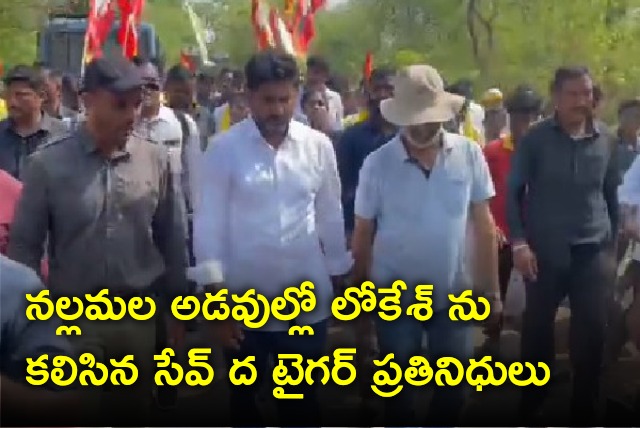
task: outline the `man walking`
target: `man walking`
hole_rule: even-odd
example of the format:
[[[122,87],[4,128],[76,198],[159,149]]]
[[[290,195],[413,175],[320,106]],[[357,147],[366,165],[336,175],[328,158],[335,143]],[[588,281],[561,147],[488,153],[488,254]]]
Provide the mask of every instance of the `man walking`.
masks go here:
[[[12,226],[8,256],[34,269],[38,269],[47,237],[50,261],[49,288],[54,298],[68,295],[81,296],[108,289],[110,296],[118,296],[127,301],[135,297],[159,296],[158,305],[186,291],[185,269],[186,261],[184,219],[179,186],[173,182],[166,148],[131,134],[142,99],[142,80],[135,66],[122,57],[114,60],[96,59],[87,66],[84,77],[84,96],[86,104],[86,122],[67,138],[51,143],[32,156],[25,175],[23,191]],[[83,335],[74,337],[78,352],[91,352],[100,362],[133,354],[140,378],[132,386],[97,389],[107,421],[118,413],[144,420],[151,406],[156,334],[155,320],[139,321],[127,317],[119,321],[101,322],[77,321]],[[176,340],[180,339],[178,325],[174,323],[172,331]]]
[[[506,135],[487,144],[484,151],[496,192],[495,196],[491,201],[491,212],[496,222],[499,246],[499,274],[501,299],[505,301],[513,267],[512,250],[508,239],[509,235],[506,214],[507,188],[507,180],[515,147],[533,124],[540,118],[542,106],[542,99],[529,85],[521,85],[508,97],[505,104],[510,132]],[[495,354],[499,346],[502,323],[495,325],[495,329],[486,331],[488,352]]]
[[[46,98],[46,83],[44,74],[40,71],[25,65],[18,65],[9,71],[4,78],[8,111],[8,117],[0,122],[0,168],[20,180],[26,165],[26,159],[42,145],[67,133],[67,127],[62,121],[48,115],[44,110],[44,102]]]
[[[252,386],[230,386],[230,409],[235,426],[262,426],[256,399],[270,360],[280,353],[300,353],[305,360],[321,358],[325,349],[330,304],[332,297],[332,278],[335,284],[350,270],[352,261],[346,247],[340,197],[340,188],[335,156],[331,141],[323,134],[292,119],[299,96],[298,91],[299,71],[294,57],[266,50],[255,55],[246,64],[248,95],[251,116],[215,138],[204,155],[199,194],[201,199],[194,206],[194,246],[199,270],[209,272],[204,280],[208,292],[226,288],[231,293],[242,294],[251,288],[271,299],[281,295],[287,287],[298,286],[307,279],[314,282],[317,308],[292,321],[296,325],[313,327],[313,336],[289,336],[290,323],[270,319],[263,328],[241,330],[239,325],[229,321],[218,327],[219,336],[230,349],[226,354],[227,362],[255,355],[258,379]],[[301,426],[320,419],[316,385],[300,384],[286,392],[305,395],[303,399],[276,401],[282,426]]]
[[[592,424],[596,417],[609,293],[615,273],[614,239],[618,228],[618,210],[617,187],[620,180],[614,148],[614,140],[602,124],[593,119],[593,82],[588,70],[582,67],[563,67],[556,71],[552,87],[556,115],[536,124],[518,143],[510,172],[507,204],[508,224],[515,267],[523,274],[526,281],[526,307],[523,320],[521,355],[522,361],[541,362],[552,365],[554,358],[554,322],[558,306],[565,297],[569,297],[571,312],[570,350],[573,373],[573,393],[571,407],[575,425]],[[528,422],[538,413],[549,387],[530,387],[523,390],[522,412]],[[526,212],[522,208],[526,191]]]
[[[406,315],[392,322],[377,319],[377,330],[381,356],[394,353],[396,362],[407,368],[410,357],[420,354],[423,334],[426,330],[432,362],[443,356],[455,357],[464,363],[472,358],[472,325],[450,321],[448,313],[448,293],[458,294],[472,287],[465,275],[465,245],[468,220],[472,220],[482,269],[481,290],[490,300],[496,320],[501,310],[497,268],[497,247],[495,227],[488,204],[495,192],[481,147],[466,137],[443,131],[443,124],[451,119],[465,101],[461,97],[445,92],[440,74],[428,65],[415,65],[402,70],[395,79],[395,97],[381,102],[381,113],[386,120],[400,128],[400,134],[367,157],[360,173],[355,206],[356,221],[352,244],[355,260],[355,284],[370,280],[379,287],[387,287],[400,278],[410,287],[403,295],[403,309],[414,302],[414,287],[420,284],[434,284],[433,317],[424,323]],[[387,399],[386,414],[389,426],[404,425],[412,426],[455,425],[465,404],[467,392],[465,386],[436,388],[426,424],[419,423],[414,416],[414,389],[406,387],[395,397]]]

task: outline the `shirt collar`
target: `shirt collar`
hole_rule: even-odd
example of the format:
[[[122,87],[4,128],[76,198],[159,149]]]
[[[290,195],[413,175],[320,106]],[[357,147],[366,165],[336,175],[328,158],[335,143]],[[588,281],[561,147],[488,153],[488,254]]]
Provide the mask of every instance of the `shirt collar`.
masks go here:
[[[35,132],[40,131],[51,132],[53,125],[55,119],[46,113],[42,111],[42,115],[37,131]],[[6,118],[2,123],[2,131],[13,131],[13,126],[14,124],[12,118]]]
[[[602,134],[602,130],[601,123],[597,120],[593,118],[588,119],[587,125],[591,132],[590,134],[585,135],[585,137],[597,137]],[[558,130],[565,132],[560,123],[557,116],[557,113],[554,113],[550,120],[553,127]]]
[[[98,148],[93,137],[89,133],[84,125],[78,128],[78,130],[75,136],[79,141],[86,154],[98,153]],[[112,155],[111,154],[111,159],[116,159],[129,157],[131,149],[132,139],[137,138],[133,136],[129,136],[126,143],[124,148],[114,151]]]
[[[287,134],[285,137],[285,141],[289,141],[296,142],[303,140],[305,133],[304,134],[305,125],[293,119],[291,119],[289,123]],[[241,122],[242,126],[246,126],[248,132],[252,139],[256,141],[260,141],[266,143],[264,138],[260,132],[254,119],[250,116]]]
[[[400,134],[398,133],[389,143],[393,145],[395,154],[402,162],[409,162],[413,161],[412,157],[409,154],[404,145]],[[444,132],[442,137],[441,148],[443,152],[447,154],[450,153],[453,147],[453,139],[456,135],[446,132]]]

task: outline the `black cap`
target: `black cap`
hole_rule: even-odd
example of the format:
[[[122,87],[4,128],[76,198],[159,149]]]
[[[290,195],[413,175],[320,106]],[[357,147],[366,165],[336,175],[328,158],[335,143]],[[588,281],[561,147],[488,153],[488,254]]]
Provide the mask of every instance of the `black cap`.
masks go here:
[[[4,77],[3,81],[5,85],[9,85],[15,82],[25,82],[35,90],[39,90],[45,85],[45,76],[40,70],[34,67],[26,65],[17,65],[9,70]]]
[[[101,58],[92,60],[85,68],[82,84],[82,92],[90,92],[98,90],[104,90],[117,93],[121,93],[140,88],[143,86],[144,82],[142,78],[140,70],[134,64],[123,57],[118,57],[109,59]]]
[[[542,109],[543,99],[530,85],[519,85],[508,97],[505,103],[505,107],[509,113],[539,113]]]

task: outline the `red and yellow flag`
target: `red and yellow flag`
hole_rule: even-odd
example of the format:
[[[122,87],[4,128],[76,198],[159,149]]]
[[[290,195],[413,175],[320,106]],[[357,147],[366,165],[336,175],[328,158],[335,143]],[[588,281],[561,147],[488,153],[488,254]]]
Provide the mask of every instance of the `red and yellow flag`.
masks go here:
[[[108,37],[115,19],[115,12],[112,0],[91,0],[86,33],[85,36],[85,51],[84,56],[86,64],[94,58],[100,57],[102,53],[102,47]]]

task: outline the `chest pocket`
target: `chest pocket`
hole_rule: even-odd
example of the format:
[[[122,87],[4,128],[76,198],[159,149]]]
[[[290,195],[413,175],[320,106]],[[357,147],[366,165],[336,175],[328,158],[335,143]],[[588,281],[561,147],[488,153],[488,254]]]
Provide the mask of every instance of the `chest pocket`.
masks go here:
[[[470,182],[467,171],[461,170],[462,166],[454,166],[452,165],[444,170],[438,179],[438,183],[434,183],[439,187],[439,191],[441,195],[443,205],[448,215],[453,216],[459,216],[463,215],[467,208],[469,202]]]
[[[117,204],[121,206],[124,212],[134,217],[149,220],[153,217],[157,207],[159,198],[159,190],[157,184],[150,178],[145,177],[139,178],[126,178],[118,177],[113,190],[112,195],[116,196]]]
[[[587,187],[598,187],[602,186],[608,163],[609,156],[604,149],[598,150],[594,147],[586,150],[578,155],[575,160],[577,168],[574,172],[576,181],[581,185]]]

